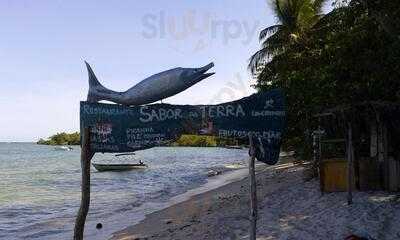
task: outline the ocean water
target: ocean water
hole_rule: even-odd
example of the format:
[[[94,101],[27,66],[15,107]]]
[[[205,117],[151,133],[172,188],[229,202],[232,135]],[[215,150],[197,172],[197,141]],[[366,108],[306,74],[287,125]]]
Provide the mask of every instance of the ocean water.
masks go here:
[[[81,179],[80,158],[80,149],[77,145],[72,151],[57,151],[51,146],[43,146],[30,143],[0,143],[0,239],[72,239],[74,222],[80,203],[80,183]],[[106,239],[114,232],[136,223],[142,219],[146,214],[164,207],[170,198],[207,183],[207,170],[235,163],[245,163],[247,156],[247,151],[218,148],[187,148],[161,147],[138,152],[133,159],[121,159],[125,162],[136,162],[140,159],[149,165],[149,169],[124,172],[97,172],[92,166],[91,183],[91,204],[85,228],[85,235],[87,239]],[[96,154],[93,162],[107,162],[116,158],[110,154]],[[103,224],[103,228],[99,231],[94,227],[99,222]]]

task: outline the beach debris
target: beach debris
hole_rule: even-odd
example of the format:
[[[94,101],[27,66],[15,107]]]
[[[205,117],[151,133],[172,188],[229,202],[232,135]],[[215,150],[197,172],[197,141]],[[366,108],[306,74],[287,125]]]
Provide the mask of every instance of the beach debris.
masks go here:
[[[353,234],[345,238],[345,240],[377,240],[369,236],[365,237],[359,236]]]
[[[207,172],[207,176],[210,177],[216,176],[221,174],[223,172],[219,170],[210,170]]]
[[[178,229],[181,230],[182,230],[188,227],[191,227],[193,225],[191,224],[186,224],[182,226]]]
[[[369,240],[367,238],[361,237],[355,235],[351,235],[347,237],[346,236],[345,240]]]
[[[170,224],[173,223],[173,220],[171,219],[168,219],[164,220],[165,225],[166,224]]]
[[[211,214],[212,213],[212,209],[210,207],[207,211],[207,215]]]
[[[102,227],[102,223],[97,223],[96,225],[96,229],[101,229]]]
[[[197,219],[197,216],[193,216],[191,220],[188,222],[193,223],[201,223],[201,221]]]

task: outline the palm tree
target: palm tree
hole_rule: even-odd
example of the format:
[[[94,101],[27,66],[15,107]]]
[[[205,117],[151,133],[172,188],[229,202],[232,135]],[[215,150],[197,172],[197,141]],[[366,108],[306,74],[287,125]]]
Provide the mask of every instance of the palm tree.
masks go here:
[[[262,48],[253,55],[250,60],[249,67],[252,74],[256,75],[265,64],[275,56],[285,51],[288,46],[294,43],[300,43],[305,40],[306,34],[318,21],[322,15],[322,10],[323,4],[328,0],[270,0],[271,5],[278,21],[276,25],[269,26],[260,32],[259,40],[262,42]]]

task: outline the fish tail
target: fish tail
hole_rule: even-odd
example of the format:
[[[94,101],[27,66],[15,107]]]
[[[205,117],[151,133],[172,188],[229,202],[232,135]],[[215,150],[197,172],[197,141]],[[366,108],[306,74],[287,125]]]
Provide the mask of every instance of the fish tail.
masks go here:
[[[108,100],[101,96],[104,96],[104,94],[109,94],[114,92],[110,90],[105,87],[99,82],[90,65],[85,61],[86,66],[88,71],[89,83],[89,88],[88,92],[87,101],[92,102],[97,102],[101,100]]]

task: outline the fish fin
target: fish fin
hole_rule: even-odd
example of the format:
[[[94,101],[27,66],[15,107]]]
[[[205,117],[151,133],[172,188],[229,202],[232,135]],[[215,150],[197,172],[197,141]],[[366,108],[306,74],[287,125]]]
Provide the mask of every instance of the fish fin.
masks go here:
[[[98,87],[100,87],[105,88],[105,87],[101,85],[93,71],[90,65],[85,61],[86,66],[88,71],[89,83],[89,88]]]
[[[101,100],[106,100],[101,98],[99,93],[111,93],[112,91],[103,86],[98,80],[92,69],[90,65],[85,61],[86,66],[88,71],[89,84],[89,88],[88,92],[87,101],[92,102],[97,102]]]

